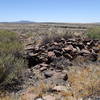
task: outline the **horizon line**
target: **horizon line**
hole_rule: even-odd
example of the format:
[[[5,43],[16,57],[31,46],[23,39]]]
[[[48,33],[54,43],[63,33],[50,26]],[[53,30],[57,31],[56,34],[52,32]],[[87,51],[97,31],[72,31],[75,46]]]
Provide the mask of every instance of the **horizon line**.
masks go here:
[[[23,22],[30,23],[69,23],[82,24],[83,22],[83,24],[87,23],[85,24],[97,23],[95,24],[100,23],[100,21],[96,22],[98,21],[92,22],[87,22],[89,21],[85,22],[86,21],[82,22],[73,22],[75,21],[71,22],[61,21],[37,21],[25,20],[18,20],[16,21],[0,21],[0,23],[22,23],[20,22],[25,23]]]

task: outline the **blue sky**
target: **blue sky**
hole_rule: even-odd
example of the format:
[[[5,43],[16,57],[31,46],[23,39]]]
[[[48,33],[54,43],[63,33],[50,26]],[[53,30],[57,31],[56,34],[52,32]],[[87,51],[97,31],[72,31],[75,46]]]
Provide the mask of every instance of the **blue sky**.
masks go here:
[[[8,21],[12,21],[27,20],[39,22],[100,22],[100,0],[0,0],[0,22]]]

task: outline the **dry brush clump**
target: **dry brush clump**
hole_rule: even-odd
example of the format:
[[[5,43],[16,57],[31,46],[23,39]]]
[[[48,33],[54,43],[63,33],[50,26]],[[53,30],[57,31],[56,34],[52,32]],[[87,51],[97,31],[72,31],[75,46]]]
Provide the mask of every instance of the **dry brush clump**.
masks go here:
[[[91,66],[84,68],[76,67],[72,67],[68,73],[69,78],[68,80],[71,86],[73,96],[76,98],[85,97],[97,94],[98,95],[100,95],[100,94],[98,94],[100,91],[100,78],[99,80],[100,76],[100,66],[96,66],[92,65]]]
[[[17,34],[6,30],[0,30],[0,88],[3,88],[1,87],[9,83],[10,83],[13,78],[17,78],[17,76],[19,73],[20,71],[21,73],[21,69],[23,69],[25,65],[25,62],[23,58],[22,59],[22,54],[23,48],[22,44],[19,40],[19,38]]]

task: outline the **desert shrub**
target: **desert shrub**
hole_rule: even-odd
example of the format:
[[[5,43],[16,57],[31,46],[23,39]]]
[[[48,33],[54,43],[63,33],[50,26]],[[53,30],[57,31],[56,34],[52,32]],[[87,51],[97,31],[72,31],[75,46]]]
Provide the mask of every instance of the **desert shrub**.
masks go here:
[[[18,35],[16,33],[5,30],[0,30],[0,85],[4,85],[8,83],[10,83],[13,78],[17,77],[18,73],[22,71],[20,70],[23,69],[25,65],[25,62],[23,58],[22,57],[23,48],[22,44],[18,38]]]
[[[96,27],[88,29],[87,34],[88,37],[95,39],[100,39],[100,27]]]

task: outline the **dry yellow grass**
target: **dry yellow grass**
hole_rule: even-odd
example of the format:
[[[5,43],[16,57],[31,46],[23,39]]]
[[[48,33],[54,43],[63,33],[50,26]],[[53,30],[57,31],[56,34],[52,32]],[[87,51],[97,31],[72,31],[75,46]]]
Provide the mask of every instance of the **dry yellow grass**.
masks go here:
[[[68,73],[69,78],[68,80],[70,83],[72,91],[74,97],[78,98],[79,97],[83,97],[91,95],[97,92],[98,91],[100,91],[100,78],[99,80],[100,76],[100,66],[90,66],[86,68],[72,67],[74,68],[70,69],[70,71]]]
[[[42,97],[45,96],[47,94],[47,90],[53,87],[53,86],[51,86],[51,85],[47,84],[45,82],[41,81],[39,85],[35,87],[31,87],[27,89],[26,93],[24,95],[21,95],[21,100],[31,100],[31,99],[29,99],[30,97],[32,98],[32,97],[35,98],[35,97]],[[33,99],[32,99],[33,100]]]

